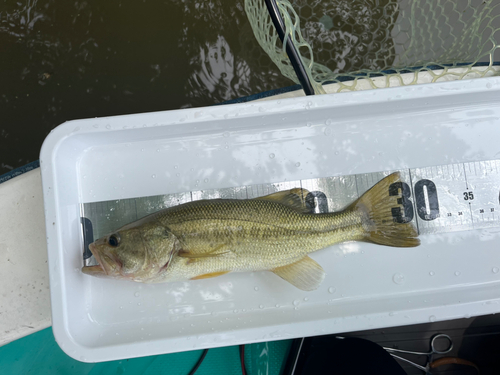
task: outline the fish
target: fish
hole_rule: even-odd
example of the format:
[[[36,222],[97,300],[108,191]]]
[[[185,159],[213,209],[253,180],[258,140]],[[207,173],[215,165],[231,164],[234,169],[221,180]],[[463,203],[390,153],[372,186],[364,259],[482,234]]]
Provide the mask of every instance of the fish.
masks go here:
[[[252,199],[214,199],[193,201],[161,210],[120,228],[114,232],[95,241],[88,247],[99,264],[94,266],[83,266],[82,272],[88,275],[128,280],[145,283],[171,282],[212,278],[234,272],[269,271],[301,290],[310,291],[318,288],[325,276],[325,270],[308,254],[345,241],[361,241],[396,247],[413,247],[419,245],[418,232],[411,222],[397,222],[392,215],[403,210],[402,191],[389,193],[389,187],[402,181],[398,171],[385,177],[342,211],[329,213],[313,213],[306,203],[305,198],[309,192],[305,189],[297,188]]]

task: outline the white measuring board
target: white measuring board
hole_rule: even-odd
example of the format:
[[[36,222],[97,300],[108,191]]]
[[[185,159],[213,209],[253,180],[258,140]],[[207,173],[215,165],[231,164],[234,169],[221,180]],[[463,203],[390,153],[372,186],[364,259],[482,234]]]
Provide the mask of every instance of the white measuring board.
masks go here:
[[[392,208],[394,224],[411,221],[415,223],[419,234],[428,234],[496,227],[500,227],[500,160],[485,161],[444,165],[404,170],[399,170],[402,181],[389,188],[388,195],[403,195],[400,199],[401,206]],[[269,184],[263,184],[221,189],[203,190],[174,194],[100,202],[85,203],[81,205],[82,218],[88,219],[82,229],[89,232],[89,220],[92,228],[90,237],[86,236],[86,244],[116,230],[120,227],[159,210],[180,204],[203,199],[250,199],[289,189],[300,187],[309,191],[306,201],[316,213],[340,211],[373,186],[384,177],[395,171],[382,172],[291,181]],[[87,250],[84,254],[84,259],[89,259],[90,254]],[[95,264],[94,260],[87,260],[87,264]]]
[[[69,356],[85,361],[102,361],[163,353],[445,320],[500,312],[499,194],[500,124],[500,77],[389,89],[213,107],[73,121],[60,125],[46,140],[40,157],[44,196],[54,336]],[[420,233],[421,245],[414,248],[398,248],[354,241],[334,245],[309,255],[325,269],[326,277],[318,289],[310,292],[300,291],[270,272],[240,272],[205,280],[155,284],[146,284],[92,277],[82,273],[82,216],[88,243],[155,211],[198,199],[234,198],[247,199],[297,187],[311,191],[308,201],[316,212],[341,210],[384,176],[396,170],[401,172],[403,181],[386,194],[403,194],[402,203],[391,209],[396,226],[400,220],[411,220]]]

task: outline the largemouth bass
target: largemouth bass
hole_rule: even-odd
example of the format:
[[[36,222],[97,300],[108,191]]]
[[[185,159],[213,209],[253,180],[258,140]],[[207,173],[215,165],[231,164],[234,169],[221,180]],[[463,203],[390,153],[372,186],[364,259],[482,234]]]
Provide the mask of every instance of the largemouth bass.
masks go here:
[[[418,233],[411,223],[396,223],[393,218],[393,210],[401,209],[401,195],[389,196],[389,186],[400,181],[400,175],[396,172],[386,177],[341,212],[314,214],[306,207],[304,198],[308,192],[303,189],[293,189],[253,199],[217,199],[196,201],[165,209],[120,228],[115,232],[92,243],[89,247],[100,265],[83,267],[82,272],[91,275],[127,279],[138,282],[151,283],[201,279],[219,276],[231,272],[256,271],[269,270],[301,290],[314,290],[320,285],[325,275],[324,269],[307,254],[337,243],[347,241],[362,241],[397,247],[411,247],[419,245]]]

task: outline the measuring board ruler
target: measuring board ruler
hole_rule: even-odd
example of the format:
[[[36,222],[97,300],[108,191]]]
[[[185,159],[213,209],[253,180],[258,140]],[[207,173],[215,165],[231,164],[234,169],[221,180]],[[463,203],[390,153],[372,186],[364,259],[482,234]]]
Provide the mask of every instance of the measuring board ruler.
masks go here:
[[[401,195],[400,206],[392,209],[392,214],[396,225],[400,222],[413,222],[416,226],[419,234],[427,234],[469,230],[493,227],[500,227],[500,160],[450,164],[430,167],[398,170],[401,174],[401,181],[389,187],[388,195]],[[122,226],[162,209],[180,204],[202,199],[250,199],[289,189],[300,187],[310,191],[305,202],[317,213],[339,211],[346,207],[383,178],[396,170],[381,172],[300,180],[276,183],[197,191],[81,204],[82,225],[85,247],[84,257],[87,265],[95,264],[88,249],[88,244],[101,237],[113,232]]]

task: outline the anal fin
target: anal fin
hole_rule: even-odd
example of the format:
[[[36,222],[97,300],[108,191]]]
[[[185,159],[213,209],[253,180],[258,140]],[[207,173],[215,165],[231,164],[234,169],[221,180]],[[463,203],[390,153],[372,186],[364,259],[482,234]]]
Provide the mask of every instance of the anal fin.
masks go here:
[[[322,282],[325,276],[325,272],[319,264],[308,256],[306,256],[298,262],[289,265],[276,268],[271,271],[286,281],[298,288],[305,291],[309,291],[317,289]]]

